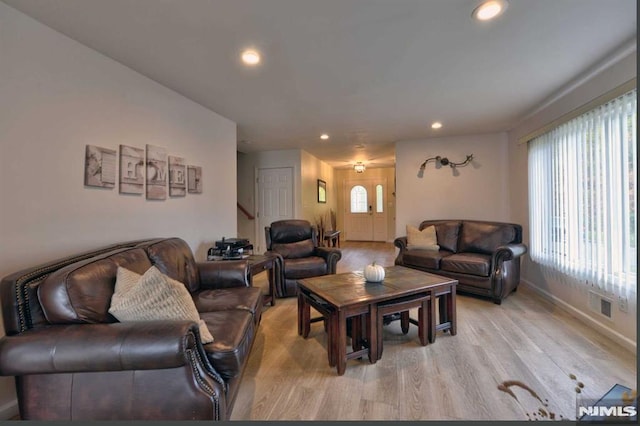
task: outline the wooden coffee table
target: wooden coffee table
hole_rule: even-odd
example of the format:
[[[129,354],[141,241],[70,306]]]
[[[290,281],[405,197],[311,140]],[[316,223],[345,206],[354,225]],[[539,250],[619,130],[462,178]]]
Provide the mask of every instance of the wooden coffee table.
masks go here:
[[[379,349],[382,333],[381,322],[377,321],[379,306],[383,307],[395,301],[406,303],[412,300],[420,301],[422,307],[428,309],[428,315],[421,313],[419,321],[426,319],[429,324],[422,324],[423,330],[427,330],[428,339],[431,343],[435,338],[435,330],[449,330],[452,336],[456,334],[456,306],[455,301],[457,280],[400,266],[385,267],[385,280],[381,283],[367,283],[361,272],[355,272],[321,276],[298,280],[298,333],[306,338],[310,328],[310,307],[317,309],[328,321],[328,359],[331,366],[335,365],[339,375],[344,374],[347,360],[368,355],[370,363],[375,363],[379,358]],[[347,335],[346,324],[348,318],[355,318],[352,336],[354,352],[347,353],[346,343]],[[440,324],[436,324],[435,311],[435,302],[440,297]],[[360,335],[359,318],[364,324],[364,338]],[[421,336],[421,344],[427,344],[426,340]]]

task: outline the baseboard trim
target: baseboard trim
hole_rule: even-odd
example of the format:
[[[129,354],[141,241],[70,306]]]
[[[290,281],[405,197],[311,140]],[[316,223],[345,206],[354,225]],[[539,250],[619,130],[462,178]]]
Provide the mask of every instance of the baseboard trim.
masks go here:
[[[14,399],[0,406],[0,419],[8,420],[19,414],[17,399]]]
[[[603,324],[598,322],[580,310],[540,288],[527,280],[521,279],[521,284],[523,284],[529,289],[536,293],[551,303],[559,307],[573,317],[595,329],[600,333],[612,340],[624,348],[632,353],[637,353],[637,343]]]

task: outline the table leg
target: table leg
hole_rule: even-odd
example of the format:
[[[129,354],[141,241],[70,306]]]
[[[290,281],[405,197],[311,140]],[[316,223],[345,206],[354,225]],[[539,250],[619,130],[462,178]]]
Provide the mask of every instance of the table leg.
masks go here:
[[[299,292],[297,296],[298,300],[297,299],[298,316],[297,314],[298,324],[298,335],[302,335],[303,331],[303,310],[304,310],[303,306],[304,302],[302,293]]]
[[[336,350],[336,357],[337,371],[338,375],[343,375],[346,369],[346,321],[345,312],[341,310],[337,310],[337,336],[333,339],[335,342],[337,347]]]
[[[428,300],[423,300],[421,305],[418,310],[418,333],[420,342],[423,346],[427,345],[428,341],[428,332],[427,330],[429,326],[429,307],[430,299]]]
[[[409,329],[409,323],[410,325],[409,318],[409,311],[404,311],[400,313],[401,325],[401,329],[402,333],[406,335],[408,333]]]
[[[457,331],[456,318],[456,286],[452,285],[450,288],[450,293],[447,294],[447,310],[448,320],[450,323],[450,332],[451,336],[456,335]]]
[[[326,325],[327,337],[327,347],[329,366],[332,367],[336,367],[336,345],[335,341],[337,334],[336,326],[337,320],[336,316],[332,312],[329,317],[324,320],[328,323]]]
[[[307,302],[305,296],[300,293],[298,295],[298,319],[299,317],[298,326],[298,334],[303,336],[303,338],[307,338],[310,332],[310,306]]]
[[[377,305],[376,308],[376,319],[374,320],[376,325],[375,334],[376,338],[377,356],[379,360],[382,356],[383,350],[383,335],[384,319],[382,314],[378,318],[377,309]]]
[[[369,359],[370,363],[375,364],[380,356],[378,352],[378,325],[382,328],[382,321],[377,321],[377,304],[373,303],[369,305],[369,312],[366,316],[366,320],[367,336],[369,348]],[[379,341],[382,341],[381,337]]]
[[[429,343],[433,343],[435,341],[436,331],[436,302],[435,291],[431,296],[428,302],[428,310],[427,314],[428,318],[428,339]]]
[[[269,289],[271,298],[270,300],[272,308],[276,304],[275,285],[276,278],[275,271],[275,265],[274,263],[269,271]],[[273,263],[276,261],[272,262]]]

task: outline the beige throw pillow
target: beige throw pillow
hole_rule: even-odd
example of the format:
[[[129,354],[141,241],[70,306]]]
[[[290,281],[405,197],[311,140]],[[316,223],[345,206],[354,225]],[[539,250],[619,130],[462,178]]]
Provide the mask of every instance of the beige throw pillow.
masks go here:
[[[125,268],[118,267],[115,289],[108,312],[121,322],[134,321],[169,320],[192,320],[198,323],[201,338],[203,343],[209,343],[214,340],[205,323],[201,320],[192,298],[185,286],[181,283],[161,273],[156,267],[152,266],[142,276]]]
[[[435,228],[433,225],[427,227],[421,231],[417,228],[408,224],[406,227],[407,237],[407,249],[411,250],[414,249],[421,249],[438,251],[440,248],[437,242],[437,238]]]

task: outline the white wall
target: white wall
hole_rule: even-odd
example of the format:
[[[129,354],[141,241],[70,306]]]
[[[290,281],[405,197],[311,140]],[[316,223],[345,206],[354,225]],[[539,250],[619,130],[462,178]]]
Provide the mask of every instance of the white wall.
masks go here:
[[[307,152],[303,150],[301,152],[301,175],[302,189],[301,193],[302,207],[300,218],[305,219],[313,224],[317,224],[318,220],[322,218],[325,224],[325,229],[330,229],[330,223],[328,223],[330,209],[336,212],[337,204],[337,194],[336,183],[334,177],[334,169],[330,165]],[[325,180],[327,192],[327,203],[318,203],[317,192],[317,179]]]
[[[236,186],[234,181],[221,185],[218,176],[236,176],[236,124],[41,24],[1,2],[0,3],[0,276],[49,260],[115,242],[155,236],[176,236],[184,238],[196,253],[197,259],[204,259],[207,247],[216,239],[236,232]],[[83,187],[84,156],[86,143],[116,149],[120,143],[144,148],[147,143],[165,147],[170,154],[184,157],[188,163],[203,166],[203,194],[150,202],[142,196],[119,196],[117,187],[109,190]],[[16,413],[13,378],[0,378],[0,419]]]
[[[503,133],[449,137],[396,143],[396,237],[406,235],[406,224],[417,226],[422,220],[451,219],[467,219],[510,222],[508,195],[507,135]],[[424,160],[439,155],[455,162],[462,162],[470,153],[475,156],[472,163],[464,167],[453,169],[447,165],[437,170],[432,160],[426,167],[422,177],[418,177],[419,167]]]
[[[302,205],[301,154],[301,150],[294,150],[279,150],[237,154],[238,161],[237,180],[238,202],[255,216],[257,211],[255,195],[256,188],[257,170],[261,168],[293,168],[293,204],[294,218],[302,218]],[[243,214],[238,212],[238,236],[248,238],[254,244],[254,248],[263,251],[264,247],[260,247],[264,240],[264,229],[255,230],[258,226],[258,218],[249,221]]]
[[[631,47],[632,53],[619,52],[578,79],[563,95],[523,121],[508,134],[509,142],[509,182],[510,204],[513,220],[523,225],[523,241],[529,245],[528,207],[527,144],[518,144],[518,139],[598,97],[637,76],[636,63],[637,59],[635,44]],[[637,300],[635,296],[629,299],[629,313],[618,310],[616,296],[614,300],[613,318],[610,320],[591,311],[588,306],[588,293],[584,285],[541,269],[539,265],[531,261],[529,256],[525,256],[522,265],[522,280],[563,309],[594,327],[635,352],[637,341]]]

